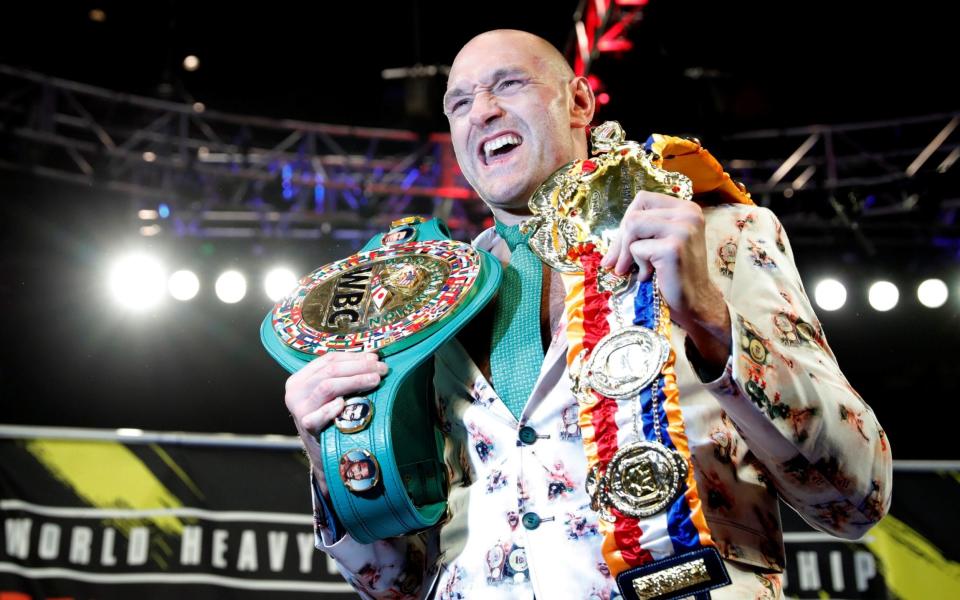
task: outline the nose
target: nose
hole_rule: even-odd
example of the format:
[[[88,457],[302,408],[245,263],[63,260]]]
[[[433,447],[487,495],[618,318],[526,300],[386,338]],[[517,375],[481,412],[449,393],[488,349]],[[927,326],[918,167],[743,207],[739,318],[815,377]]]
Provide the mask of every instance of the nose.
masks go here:
[[[484,126],[504,114],[495,95],[485,89],[476,93],[471,107],[470,116],[471,123],[476,126]]]

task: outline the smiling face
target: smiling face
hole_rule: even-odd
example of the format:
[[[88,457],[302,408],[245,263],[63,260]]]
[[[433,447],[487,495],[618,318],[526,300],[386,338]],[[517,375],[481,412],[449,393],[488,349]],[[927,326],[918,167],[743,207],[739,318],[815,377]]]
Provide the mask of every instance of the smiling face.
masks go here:
[[[497,216],[502,212],[526,215],[528,201],[534,190],[564,163],[587,156],[585,131],[593,112],[593,95],[583,78],[575,77],[559,53],[545,41],[528,33],[515,31],[494,31],[477,36],[460,51],[452,66],[444,99],[444,110],[448,117],[454,149],[461,169],[468,181]]]
[[[346,475],[349,479],[358,480],[366,479],[370,477],[370,464],[366,461],[359,461],[351,464],[346,470]]]

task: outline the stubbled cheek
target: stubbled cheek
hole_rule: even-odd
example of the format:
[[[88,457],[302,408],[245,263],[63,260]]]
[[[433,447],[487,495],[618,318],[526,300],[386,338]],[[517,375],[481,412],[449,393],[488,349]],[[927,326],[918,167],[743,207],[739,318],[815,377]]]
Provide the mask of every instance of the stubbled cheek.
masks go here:
[[[453,145],[454,149],[454,153],[458,163],[462,165],[465,163],[464,159],[469,156],[468,150],[461,145],[454,143]]]

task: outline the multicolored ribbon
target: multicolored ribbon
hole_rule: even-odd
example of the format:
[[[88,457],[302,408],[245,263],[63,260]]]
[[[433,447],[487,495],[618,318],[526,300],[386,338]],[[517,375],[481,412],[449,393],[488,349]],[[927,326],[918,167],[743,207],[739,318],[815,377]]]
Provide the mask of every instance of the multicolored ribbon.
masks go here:
[[[704,517],[690,459],[690,454],[679,405],[679,394],[674,367],[676,356],[672,350],[660,374],[657,386],[661,408],[656,416],[660,419],[661,438],[664,445],[679,452],[691,467],[688,471],[685,492],[664,512],[645,519],[629,518],[614,507],[608,509],[617,518],[612,522],[601,519],[599,527],[603,536],[602,553],[613,575],[667,556],[714,544]],[[568,346],[567,368],[579,370],[579,364],[605,335],[610,333],[616,307],[610,293],[597,291],[597,278],[601,256],[591,245],[582,250],[579,257],[584,269],[583,275],[572,274],[562,275],[565,286]],[[635,441],[630,424],[634,418],[635,402],[640,402],[643,437],[656,442],[649,385],[636,399],[620,402],[591,390],[579,398],[579,420],[589,470],[598,467],[603,473],[612,457],[623,444]],[[653,287],[650,281],[640,283],[634,307],[634,324],[654,329],[668,340],[670,335],[670,317],[664,302],[658,320],[653,313]],[[668,549],[661,539],[648,548],[642,543],[653,531],[665,529],[671,541]]]
[[[576,212],[586,193],[579,188],[578,174],[596,179],[588,161],[575,161],[563,178],[551,179],[531,200],[531,209],[536,216],[530,227],[552,233],[566,232],[562,241],[540,234],[536,244],[542,259],[560,271],[565,286],[568,348],[567,365],[579,403],[579,419],[589,471],[599,489],[591,492],[601,511],[602,554],[624,593],[623,584],[642,586],[656,580],[660,570],[667,580],[684,560],[710,571],[706,579],[694,577],[674,589],[680,595],[708,590],[713,583],[729,582],[710,532],[699,495],[679,401],[675,351],[671,348],[652,385],[648,385],[632,398],[616,400],[589,388],[589,381],[581,380],[581,371],[602,339],[626,320],[653,331],[666,340],[671,340],[670,314],[665,302],[655,302],[655,284],[651,281],[632,283],[633,311],[609,293],[611,278],[599,267],[602,256],[589,240],[571,243],[570,238],[584,240]],[[658,444],[687,464],[686,474],[674,500],[658,513],[642,517],[628,516],[610,502],[607,492],[609,465],[618,452],[640,442]],[[642,169],[654,168],[683,174],[691,180],[693,200],[702,205],[753,202],[743,186],[732,181],[717,160],[700,145],[699,141],[655,134],[645,144],[646,153],[635,157]],[[634,152],[616,123],[602,125],[593,136],[596,153],[616,152],[625,156]],[[665,185],[666,177],[653,175],[650,190]],[[587,225],[602,218],[602,210],[598,215],[588,212],[584,218]],[[623,208],[630,199],[619,198],[609,206]],[[588,184],[612,194],[599,179]],[[581,271],[563,267],[572,263],[582,267]],[[559,223],[572,218],[566,230]],[[606,282],[598,288],[598,276]],[[609,475],[621,477],[615,468]],[[673,192],[681,196],[675,182]],[[615,487],[628,483],[616,480]]]

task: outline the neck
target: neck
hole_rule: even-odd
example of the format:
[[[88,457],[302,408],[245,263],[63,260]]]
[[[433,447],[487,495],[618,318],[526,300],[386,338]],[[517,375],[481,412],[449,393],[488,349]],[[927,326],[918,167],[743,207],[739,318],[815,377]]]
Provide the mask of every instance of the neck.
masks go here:
[[[530,216],[529,214],[517,214],[505,211],[505,210],[497,208],[492,208],[491,210],[496,221],[508,226],[519,224]]]

